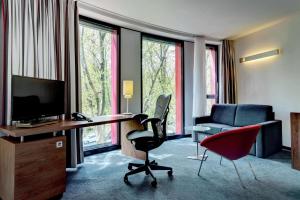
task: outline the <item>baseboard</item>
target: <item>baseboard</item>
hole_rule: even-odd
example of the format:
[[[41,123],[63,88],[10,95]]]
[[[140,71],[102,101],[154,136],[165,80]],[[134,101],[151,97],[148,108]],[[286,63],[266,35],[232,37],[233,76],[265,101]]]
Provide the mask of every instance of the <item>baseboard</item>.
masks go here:
[[[183,135],[177,135],[167,136],[167,140],[179,139],[182,138],[191,137],[191,134],[187,134]]]
[[[291,147],[283,146],[282,145],[282,150],[289,151],[291,151]]]
[[[91,149],[87,150],[84,151],[84,156],[87,157],[85,156],[90,156],[96,154],[103,153],[111,151],[120,149],[122,147],[119,145],[111,145],[113,146],[109,146],[100,148]]]

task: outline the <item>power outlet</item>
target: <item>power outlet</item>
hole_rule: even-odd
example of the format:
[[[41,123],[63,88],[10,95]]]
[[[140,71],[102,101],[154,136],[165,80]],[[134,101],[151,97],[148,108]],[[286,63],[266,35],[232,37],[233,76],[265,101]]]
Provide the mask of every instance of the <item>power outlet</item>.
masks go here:
[[[63,146],[63,141],[57,141],[56,144],[56,148],[62,148]]]

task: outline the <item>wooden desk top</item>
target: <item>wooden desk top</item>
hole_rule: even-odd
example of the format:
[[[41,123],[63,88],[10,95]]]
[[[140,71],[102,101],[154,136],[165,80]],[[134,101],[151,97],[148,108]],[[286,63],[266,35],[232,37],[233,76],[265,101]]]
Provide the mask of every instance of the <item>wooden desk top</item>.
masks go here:
[[[73,129],[100,125],[131,120],[133,119],[133,115],[126,115],[119,114],[115,115],[112,115],[100,116],[92,118],[93,122],[82,121],[62,120],[56,123],[42,126],[33,128],[18,128],[15,126],[0,126],[0,132],[1,132],[10,136],[15,137],[27,136],[40,134],[54,132]]]

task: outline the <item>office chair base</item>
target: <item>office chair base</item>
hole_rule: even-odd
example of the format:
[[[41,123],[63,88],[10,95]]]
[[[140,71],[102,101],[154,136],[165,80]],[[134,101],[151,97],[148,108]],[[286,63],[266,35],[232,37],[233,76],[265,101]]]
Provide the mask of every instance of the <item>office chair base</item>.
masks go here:
[[[129,184],[128,176],[142,172],[145,172],[146,175],[150,175],[151,176],[153,180],[151,183],[152,186],[155,187],[157,186],[157,182],[156,179],[151,170],[166,170],[169,176],[172,176],[173,174],[173,170],[171,167],[159,166],[155,161],[149,162],[149,160],[147,160],[146,159],[145,164],[129,163],[128,166],[129,172],[125,174],[124,178],[124,182],[128,184]],[[133,167],[136,167],[134,170]]]

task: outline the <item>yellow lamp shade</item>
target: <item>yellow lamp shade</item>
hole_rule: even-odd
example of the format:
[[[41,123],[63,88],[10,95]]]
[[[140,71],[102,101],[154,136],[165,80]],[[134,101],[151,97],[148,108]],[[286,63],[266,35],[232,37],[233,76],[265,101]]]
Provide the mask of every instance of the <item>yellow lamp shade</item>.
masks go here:
[[[133,81],[131,80],[124,80],[123,83],[123,94],[125,98],[132,98],[133,94]]]

